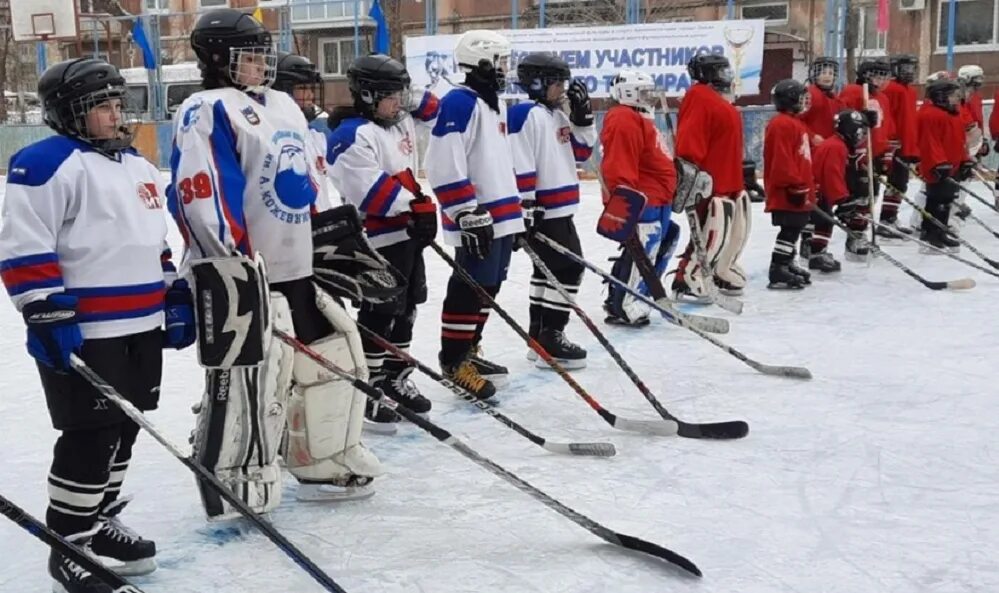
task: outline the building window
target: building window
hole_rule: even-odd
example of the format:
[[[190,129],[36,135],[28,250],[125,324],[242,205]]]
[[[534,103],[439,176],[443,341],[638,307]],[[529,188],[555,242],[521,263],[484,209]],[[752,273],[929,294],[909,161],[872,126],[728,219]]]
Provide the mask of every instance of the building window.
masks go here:
[[[986,45],[993,45],[997,43],[996,34],[997,9],[999,5],[996,0],[957,0],[956,7],[956,15],[954,31],[955,47],[970,47]],[[949,14],[949,0],[942,0],[938,5],[938,47],[947,48],[947,37]]]
[[[200,8],[205,9],[220,8],[229,7],[229,0],[199,0]]]
[[[765,26],[783,26],[788,24],[788,2],[769,2],[765,3],[756,3],[740,6],[740,17],[744,19],[766,19]]]
[[[328,77],[344,77],[351,63],[355,58],[355,51],[354,38],[320,38],[318,42],[319,48],[319,67],[322,75]],[[370,51],[370,41],[362,36],[360,46],[362,56]]]
[[[877,30],[877,20],[878,8],[876,5],[860,7],[857,10],[857,42],[856,49],[863,55],[886,55],[887,39],[887,33],[879,33]]]
[[[169,0],[144,0],[146,11],[151,14],[164,13],[169,12]]]
[[[293,22],[338,20],[343,19],[354,19],[355,0],[291,0]],[[365,18],[369,11],[369,0],[361,0],[357,3],[360,17]]]

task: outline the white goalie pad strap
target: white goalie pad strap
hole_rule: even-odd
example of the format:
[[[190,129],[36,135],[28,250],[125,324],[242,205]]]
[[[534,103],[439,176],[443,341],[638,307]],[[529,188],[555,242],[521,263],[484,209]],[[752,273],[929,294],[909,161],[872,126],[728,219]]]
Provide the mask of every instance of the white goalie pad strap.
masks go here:
[[[350,431],[357,415],[363,418],[364,395],[359,393],[348,380],[340,378],[319,365],[305,354],[295,353],[294,384],[289,404],[286,463],[290,472],[299,479],[311,481],[339,481],[354,475],[373,477],[382,473],[378,459],[359,441],[359,431]],[[310,345],[312,349],[340,368],[353,374],[357,371],[346,334],[337,333]]]
[[[199,412],[194,438],[194,453],[197,461],[212,471],[256,512],[266,512],[278,506],[281,496],[281,474],[277,461],[286,419],[287,398],[292,378],[293,350],[278,340],[271,338],[266,345],[264,362],[258,366],[225,370],[210,370],[207,374],[207,387]],[[289,306],[283,296],[276,294],[270,300],[271,321],[267,326],[268,335],[274,328],[293,333]],[[210,519],[223,519],[239,515],[213,491],[199,482],[203,503]]]
[[[733,206],[732,218],[729,227],[729,235],[725,239],[718,254],[715,275],[738,289],[744,288],[746,284],[746,275],[738,261],[748,241],[751,224],[751,203],[747,193],[742,191],[734,201],[729,201]]]

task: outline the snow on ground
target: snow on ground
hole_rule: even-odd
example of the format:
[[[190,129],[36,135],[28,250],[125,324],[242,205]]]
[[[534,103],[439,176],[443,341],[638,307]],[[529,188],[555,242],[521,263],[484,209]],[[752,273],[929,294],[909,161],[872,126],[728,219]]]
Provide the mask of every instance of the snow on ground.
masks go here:
[[[433,418],[481,452],[565,503],[614,529],[646,538],[691,557],[706,573],[702,581],[602,542],[408,424],[394,437],[367,437],[387,469],[374,499],[331,506],[294,502],[294,482],[286,480],[285,501],[272,517],[275,525],[350,592],[650,593],[656,591],[698,591],[702,593],[950,593],[999,591],[999,521],[995,349],[995,279],[942,257],[922,256],[910,245],[887,247],[892,254],[933,280],[973,276],[979,287],[966,293],[930,292],[880,259],[869,265],[846,263],[838,276],[816,278],[814,285],[800,293],[766,291],[766,272],[775,231],[758,204],[744,264],[751,276],[742,317],[713,308],[697,310],[732,319],[732,332],[723,340],[764,363],[808,365],[816,377],[808,383],[762,376],[690,333],[660,321],[645,329],[603,328],[671,412],[692,422],[746,418],[752,432],[742,441],[716,442],[631,435],[606,426],[555,374],[534,368],[524,358],[525,347],[496,315],[490,322],[485,342],[489,356],[512,368],[513,381],[500,395],[502,411],[551,440],[613,441],[620,452],[612,459],[569,458],[548,454],[421,377],[418,384],[435,402]],[[124,519],[159,546],[160,570],[135,582],[147,592],[205,592],[302,593],[322,590],[265,538],[243,524],[206,525],[190,473],[148,436],[142,436],[124,489],[137,495]],[[24,351],[22,321],[9,302],[0,303],[0,402],[1,492],[42,518],[46,502],[45,480],[55,433],[51,430],[33,364]],[[192,350],[168,353],[161,405],[150,417],[170,438],[183,443],[195,421],[189,407],[200,398],[201,374]],[[589,348],[590,367],[576,374],[580,383],[613,412],[631,418],[654,418],[654,412],[577,320],[569,334]],[[5,520],[0,520],[0,592],[48,591],[44,546]],[[420,311],[414,351],[423,361],[436,361],[440,307],[449,270],[429,251],[430,299]],[[588,257],[605,265],[613,246],[592,232],[599,205],[597,184],[586,183],[579,222]],[[525,254],[517,254],[499,301],[526,323],[530,266]],[[599,319],[603,287],[589,274],[579,299]],[[971,224],[964,236],[993,256],[999,255],[999,242]],[[976,213],[998,228],[999,217],[973,201]],[[843,237],[837,230],[834,253],[841,257]]]

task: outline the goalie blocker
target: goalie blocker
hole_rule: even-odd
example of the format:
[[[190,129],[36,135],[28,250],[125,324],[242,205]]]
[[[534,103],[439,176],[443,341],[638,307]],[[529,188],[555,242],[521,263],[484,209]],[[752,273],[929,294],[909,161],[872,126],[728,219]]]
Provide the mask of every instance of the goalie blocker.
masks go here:
[[[267,285],[263,262],[238,256],[195,261],[192,266],[199,321],[199,361],[207,368],[206,390],[197,411],[198,419],[193,439],[195,460],[213,472],[256,512],[267,512],[279,505],[281,498],[281,473],[276,457],[281,453],[290,472],[300,483],[296,498],[310,501],[360,498],[374,493],[369,484],[381,471],[379,461],[360,442],[365,397],[348,382],[338,378],[273,337],[274,329],[291,333],[364,381],[368,377],[357,328],[341,304],[307,278]],[[214,491],[198,483],[208,519],[226,519],[238,515]]]

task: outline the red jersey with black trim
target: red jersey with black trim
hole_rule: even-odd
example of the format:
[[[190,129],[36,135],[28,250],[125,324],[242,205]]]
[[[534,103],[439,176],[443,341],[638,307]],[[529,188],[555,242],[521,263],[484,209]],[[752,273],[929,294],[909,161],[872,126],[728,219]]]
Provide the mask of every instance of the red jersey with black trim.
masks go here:
[[[649,206],[660,206],[672,204],[677,180],[675,168],[664,141],[658,131],[653,120],[632,107],[624,105],[615,105],[606,113],[600,135],[602,147],[601,175],[607,191],[612,191],[623,184],[641,192],[647,197]]]
[[[810,133],[804,123],[794,116],[786,113],[778,113],[767,125],[764,137],[764,183],[766,195],[766,212],[775,211],[810,212],[816,202],[812,165]],[[790,188],[807,188],[807,196],[803,204],[794,204],[789,200]]]
[[[799,119],[804,122],[812,135],[817,135],[825,139],[835,134],[834,119],[837,113],[843,109],[843,103],[830,91],[825,91],[813,84],[808,84],[807,88],[810,99],[810,105],[808,110],[798,115]]]
[[[932,170],[939,165],[947,163],[952,166],[952,171],[956,172],[963,161],[968,160],[966,145],[965,126],[959,113],[953,113],[926,100],[918,111],[917,117],[920,155],[919,172],[924,181],[931,183],[939,181]]]
[[[912,87],[893,80],[888,82],[882,93],[887,97],[891,114],[895,127],[895,135],[892,139],[900,143],[899,156],[916,158],[920,157],[919,148],[920,141],[917,137],[917,128],[916,113],[918,100],[916,90]]]
[[[741,115],[738,110],[710,85],[698,82],[693,85],[681,101],[678,113],[676,156],[690,161],[713,177],[713,194],[733,197],[744,189],[742,168],[743,152],[743,125]]]
[[[878,125],[872,130],[871,135],[873,155],[879,157],[889,150],[889,139],[895,134],[894,125],[887,99],[882,93],[873,93],[869,95],[869,103],[865,104],[863,97],[863,84],[850,84],[845,86],[838,98],[844,107],[858,111],[871,110],[878,112]]]
[[[849,155],[849,150],[844,140],[838,135],[833,135],[822,142],[813,152],[812,169],[818,195],[831,207],[850,196],[846,178]]]

